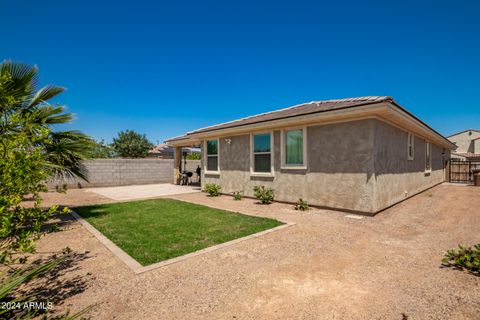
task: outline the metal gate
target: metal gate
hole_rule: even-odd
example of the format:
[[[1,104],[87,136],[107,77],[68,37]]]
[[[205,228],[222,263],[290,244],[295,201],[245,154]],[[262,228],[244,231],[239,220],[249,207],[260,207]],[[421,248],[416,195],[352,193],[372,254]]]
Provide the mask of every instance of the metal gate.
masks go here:
[[[466,160],[450,159],[449,181],[455,183],[473,183],[473,174],[475,170],[480,170],[480,160]]]

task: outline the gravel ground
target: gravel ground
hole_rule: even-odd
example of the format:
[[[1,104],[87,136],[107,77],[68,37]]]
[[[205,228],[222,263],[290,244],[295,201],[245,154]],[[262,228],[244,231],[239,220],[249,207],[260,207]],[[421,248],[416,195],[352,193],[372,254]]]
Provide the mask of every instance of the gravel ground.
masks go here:
[[[38,244],[40,254],[48,254],[69,246],[78,255],[67,273],[58,275],[58,280],[69,281],[63,290],[55,294],[64,298],[63,303],[57,302],[55,309],[61,311],[68,309],[75,311],[92,304],[99,304],[91,314],[93,319],[480,319],[480,278],[463,272],[440,268],[440,262],[445,250],[456,246],[460,243],[471,244],[480,242],[480,188],[443,184],[399,204],[373,217],[354,219],[342,212],[313,209],[306,212],[294,211],[291,205],[276,203],[268,206],[260,205],[248,198],[238,202],[227,196],[209,198],[201,193],[178,195],[173,198],[220,208],[295,222],[294,226],[142,274],[136,275],[76,222],[65,220],[63,226],[65,231],[46,235]],[[79,190],[72,190],[64,195],[49,193],[45,195],[45,204],[77,205],[110,202],[112,200]]]

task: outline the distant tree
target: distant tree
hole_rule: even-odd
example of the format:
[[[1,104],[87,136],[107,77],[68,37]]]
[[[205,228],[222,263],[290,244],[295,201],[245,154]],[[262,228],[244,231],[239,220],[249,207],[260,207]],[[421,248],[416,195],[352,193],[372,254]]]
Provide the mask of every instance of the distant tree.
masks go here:
[[[94,140],[93,145],[91,150],[89,153],[89,158],[112,158],[116,156],[116,152],[115,151],[111,145],[106,143],[103,139],[95,141]]]
[[[200,160],[201,158],[201,154],[198,152],[193,152],[189,154],[188,154],[186,158],[188,160]]]
[[[121,157],[125,157],[136,158],[145,157],[148,155],[148,151],[154,146],[146,137],[145,134],[140,134],[134,131],[129,130],[119,132],[118,137],[113,139],[112,147]]]

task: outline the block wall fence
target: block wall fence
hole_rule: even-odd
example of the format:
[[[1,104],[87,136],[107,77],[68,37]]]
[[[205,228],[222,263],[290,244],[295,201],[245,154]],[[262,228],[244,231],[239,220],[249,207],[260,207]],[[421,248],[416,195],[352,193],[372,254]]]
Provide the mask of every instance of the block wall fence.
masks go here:
[[[171,183],[173,180],[174,159],[92,159],[84,162],[89,174],[89,182],[79,179],[56,179],[48,182],[47,185],[50,189],[54,189],[58,185],[67,184],[68,188],[101,187],[111,186],[132,185],[164,183]],[[196,178],[195,169],[201,164],[200,160],[187,160],[186,170],[194,172],[194,181]],[[182,167],[184,163],[182,160]]]

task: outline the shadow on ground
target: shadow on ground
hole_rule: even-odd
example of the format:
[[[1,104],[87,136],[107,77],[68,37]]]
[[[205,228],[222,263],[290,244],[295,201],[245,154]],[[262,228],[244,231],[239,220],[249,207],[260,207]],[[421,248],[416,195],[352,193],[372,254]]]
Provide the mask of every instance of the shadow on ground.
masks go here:
[[[88,283],[96,278],[90,273],[79,274],[80,268],[80,262],[92,257],[88,252],[84,253],[69,253],[65,255],[65,260],[61,262],[58,266],[48,271],[38,278],[31,281],[20,288],[17,292],[19,296],[24,297],[28,296],[32,301],[50,301],[56,304],[60,304],[63,300],[83,292],[88,288]],[[43,259],[38,259],[32,262],[33,266],[50,261],[58,257],[56,254]]]
[[[55,232],[59,232],[63,230],[68,230],[70,226],[72,226],[76,220],[68,213],[64,213],[59,211],[58,212],[51,216],[51,217],[42,227],[42,232],[48,233]]]

